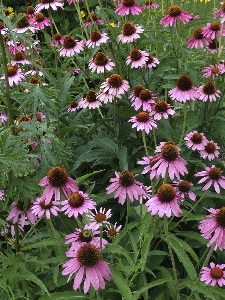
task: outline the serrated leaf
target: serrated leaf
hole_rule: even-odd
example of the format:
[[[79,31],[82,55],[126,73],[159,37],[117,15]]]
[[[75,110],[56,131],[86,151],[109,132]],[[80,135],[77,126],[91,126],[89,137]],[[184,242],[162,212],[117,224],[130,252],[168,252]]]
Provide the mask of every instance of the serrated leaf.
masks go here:
[[[164,267],[159,267],[160,272],[161,271],[163,279],[164,278],[168,278],[172,280],[173,281],[169,281],[166,283],[168,288],[170,292],[171,297],[175,300],[176,298],[176,288],[173,277],[172,276],[170,272]]]
[[[57,245],[59,244],[59,240],[57,239],[44,239],[38,242],[23,246],[22,248],[21,246],[21,251],[23,251],[31,249],[44,247]],[[64,243],[64,239],[60,238],[62,239],[60,239],[62,244]]]
[[[112,280],[113,280],[121,294],[124,298],[125,299],[131,299],[133,300],[132,295],[132,293],[127,283],[127,279],[126,281],[121,274],[117,269],[112,266],[110,266],[110,268],[113,274]]]
[[[150,231],[150,234],[147,234],[145,238],[144,242],[141,249],[141,271],[143,271],[145,267],[146,262],[149,254],[150,244],[153,238],[153,231]]]
[[[93,172],[80,177],[76,178],[77,183],[80,184],[86,179],[95,174],[97,174],[104,171],[105,170],[98,170],[100,171],[95,171]]]
[[[33,274],[33,273],[26,269],[27,270],[21,270],[20,273],[25,280],[34,282],[36,284],[47,294],[49,295],[49,293],[46,287],[42,281]]]
[[[118,245],[110,244],[108,244],[107,247],[107,253],[118,254],[123,256],[126,257],[127,260],[131,267],[133,265],[133,261],[131,257],[124,248]]]

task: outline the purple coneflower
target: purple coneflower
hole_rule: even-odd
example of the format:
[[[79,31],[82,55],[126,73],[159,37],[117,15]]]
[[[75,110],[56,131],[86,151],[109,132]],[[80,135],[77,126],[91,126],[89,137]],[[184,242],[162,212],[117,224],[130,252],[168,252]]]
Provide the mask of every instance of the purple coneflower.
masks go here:
[[[148,59],[148,53],[146,51],[142,51],[137,49],[133,49],[130,53],[131,54],[127,57],[126,62],[127,65],[131,63],[131,68],[140,68],[144,67]]]
[[[64,36],[62,36],[58,33],[56,33],[55,35],[54,33],[54,38],[50,43],[51,46],[58,46],[59,44],[63,44],[64,38]]]
[[[134,15],[138,15],[143,12],[142,11],[143,9],[141,5],[135,2],[137,1],[134,0],[121,0],[120,4],[116,7],[115,11],[118,15],[123,17],[128,15],[130,14]]]
[[[224,64],[217,64],[215,65],[211,65],[207,67],[206,66],[203,70],[203,74],[204,72],[203,76],[207,78],[210,77],[214,80],[215,78],[221,74],[223,74],[225,71],[225,69]]]
[[[131,122],[133,123],[132,128],[137,128],[137,131],[142,130],[144,130],[148,135],[153,128],[153,127],[157,129],[157,125],[154,119],[151,118],[148,112],[140,112],[135,116],[131,117],[131,119],[127,122]]]
[[[126,43],[130,43],[140,38],[139,32],[140,33],[141,33],[145,30],[140,26],[136,26],[129,22],[127,22],[123,24],[122,29],[122,35],[121,33],[118,37],[118,39],[122,44]]]
[[[13,66],[17,64],[23,64],[21,65],[31,64],[31,62],[27,60],[26,60],[24,55],[21,51],[17,51],[14,56],[14,58],[11,62],[12,66]]]
[[[44,16],[42,13],[38,12],[39,13],[36,13],[34,18],[35,18],[33,25],[36,28],[43,30],[45,27],[50,26],[50,19]]]
[[[145,89],[142,85],[139,84],[135,86],[132,92],[129,97],[132,101],[134,101],[138,98],[141,91]]]
[[[112,216],[111,211],[111,209],[108,209],[105,213],[105,208],[103,208],[101,207],[98,212],[95,208],[95,213],[89,211],[87,215],[88,219],[91,223],[89,224],[90,228],[98,228],[104,225],[109,224],[109,222],[107,220]]]
[[[221,6],[219,9],[214,12],[214,18],[219,18],[220,16],[221,20],[221,23],[224,23],[225,21],[225,2],[220,2]]]
[[[213,22],[211,23],[207,23],[207,26],[205,27],[203,27],[203,36],[212,40],[216,38],[218,36],[225,36],[225,28],[218,22]]]
[[[31,25],[29,20],[27,16],[25,14],[24,17],[16,24],[16,28],[12,30],[15,31],[17,33],[23,33],[29,30],[33,32],[34,34],[37,29],[33,28],[35,27]]]
[[[157,100],[155,104],[150,108],[152,108],[151,115],[156,120],[161,120],[161,118],[163,118],[168,119],[169,115],[171,115],[175,114],[175,111],[173,110],[171,105],[166,103],[164,100]]]
[[[152,109],[151,104],[155,104],[155,101],[154,101],[157,95],[158,94],[152,94],[150,90],[143,88],[145,89],[141,89],[138,96],[131,105],[131,106],[135,108],[135,110],[136,110],[140,109],[143,104],[143,110],[146,111],[151,111]]]
[[[150,9],[154,10],[155,8],[159,8],[160,6],[160,5],[152,1],[148,0],[145,1],[145,6],[144,4],[143,9]]]
[[[160,159],[160,155],[155,155],[157,156],[151,156],[145,157],[147,156],[142,157],[143,160],[142,161],[138,161],[137,164],[144,165],[146,165],[146,167],[144,167],[144,169],[141,174],[145,174],[149,172],[150,173],[150,177],[151,181],[155,176],[156,178],[157,172],[156,168],[154,171],[152,168],[156,162]]]
[[[207,45],[209,43],[209,39],[205,38],[203,34],[203,29],[199,27],[198,27],[194,29],[193,35],[186,43],[188,46],[188,48],[195,48],[197,49],[199,47],[203,48],[205,43]]]
[[[79,53],[84,49],[84,45],[82,41],[80,42],[74,39],[73,37],[69,36],[65,36],[63,40],[62,47],[59,51],[60,52],[60,56],[65,56],[69,57],[74,56],[75,53]]]
[[[155,57],[151,56],[153,55],[148,54],[148,60],[146,62],[146,67],[151,68],[155,67],[159,64],[159,60]]]
[[[201,150],[199,151],[200,155],[203,159],[207,159],[212,160],[218,157],[219,155],[219,151],[217,150],[221,148],[216,144],[218,143],[214,143],[211,139],[211,141],[207,142],[206,146],[205,144],[204,150]]]
[[[104,70],[111,71],[115,65],[112,61],[105,53],[101,52],[97,52],[94,56],[90,61],[88,65],[92,72],[97,72],[97,74],[106,72]]]
[[[67,111],[70,112],[76,111],[76,110],[80,109],[79,103],[73,100],[73,101],[70,102],[70,106]]]
[[[83,27],[85,27],[96,24],[104,24],[104,20],[98,18],[97,14],[92,13],[90,14],[89,14],[87,18],[87,22],[83,24]]]
[[[57,10],[60,6],[63,10],[64,3],[60,0],[39,0],[39,4],[35,7],[35,12],[38,12],[44,9],[47,9],[52,8],[53,10]]]
[[[183,24],[190,22],[193,18],[193,16],[187,12],[183,11],[182,10],[178,5],[172,5],[168,10],[168,15],[167,15],[160,20],[160,24],[162,24],[165,26],[163,27],[172,26],[176,27],[177,23],[177,19],[180,19]]]
[[[106,188],[107,194],[109,194],[115,191],[114,198],[120,197],[118,203],[123,205],[125,203],[126,197],[127,195],[129,199],[132,202],[139,199],[140,195],[144,195],[146,193],[145,192],[142,188],[142,183],[138,181],[135,180],[135,176],[132,172],[125,170],[126,171],[119,172],[115,172],[116,176],[115,178],[111,178],[110,180],[111,184]]]
[[[215,101],[217,97],[220,97],[220,90],[217,90],[215,84],[212,82],[208,82],[203,85],[199,87],[199,100],[203,100],[201,101],[205,102],[209,100],[210,102]]]
[[[104,230],[107,232],[107,236],[111,238],[112,238],[118,235],[120,230],[122,227],[122,225],[117,226],[117,222],[113,225],[106,225],[107,230]]]
[[[173,185],[175,187],[177,194],[181,196],[182,197],[181,201],[184,201],[185,199],[185,195],[186,195],[193,201],[197,200],[196,199],[196,195],[191,191],[191,187],[194,185],[192,183],[186,180],[181,180],[178,182],[173,182],[172,186]]]
[[[60,205],[60,201],[55,201],[51,200],[47,205],[45,202],[45,200],[40,199],[42,198],[37,198],[35,202],[33,204],[31,208],[33,214],[40,218],[44,215],[45,215],[47,219],[50,219],[52,214],[56,216],[58,216],[58,211],[60,211],[60,209],[58,206]]]
[[[93,48],[99,46],[104,43],[106,43],[109,38],[107,34],[105,33],[101,33],[97,30],[93,30],[90,35],[90,41],[89,39],[86,43],[86,46],[89,48]]]
[[[212,262],[210,264],[210,268],[204,266],[202,267],[200,281],[203,281],[207,284],[211,284],[211,286],[215,286],[217,283],[221,288],[224,284],[225,286],[225,272],[223,269],[225,268],[225,264],[220,265]]]
[[[12,84],[19,85],[20,82],[25,79],[25,74],[21,72],[21,69],[16,65],[12,66],[7,66],[8,78],[9,86],[11,87],[14,85]],[[5,75],[4,74],[1,78],[1,79],[5,79]]]
[[[218,39],[214,39],[212,40],[207,44],[207,48],[206,49],[212,53],[217,53],[217,52],[222,50],[223,47],[220,45]]]
[[[82,99],[80,100],[79,105],[81,108],[85,108],[94,109],[99,108],[102,104],[98,98],[97,97],[97,93],[95,91],[91,90],[90,90],[85,94],[84,94]]]
[[[193,131],[189,133],[184,137],[184,139],[186,142],[186,146],[194,151],[196,150],[201,151],[199,150],[204,150],[204,149],[208,142],[204,134],[196,131]]]
[[[0,33],[1,35],[5,35],[7,33],[8,29],[8,28],[5,27],[4,23],[0,21]]]
[[[14,54],[14,56],[17,51],[23,52],[27,49],[25,47],[21,42],[17,41],[16,46],[14,45],[13,40],[9,40],[8,42],[7,40],[8,49],[9,47],[9,52],[10,54]]]

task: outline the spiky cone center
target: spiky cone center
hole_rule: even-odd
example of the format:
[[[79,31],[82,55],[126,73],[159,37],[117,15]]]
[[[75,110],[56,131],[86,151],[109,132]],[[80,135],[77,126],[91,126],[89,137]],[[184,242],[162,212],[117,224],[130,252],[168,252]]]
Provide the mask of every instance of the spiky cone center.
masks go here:
[[[52,201],[51,201],[47,204],[46,205],[45,198],[44,200],[40,202],[40,205],[42,209],[48,209],[52,208],[53,204],[52,205]]]
[[[216,150],[216,145],[212,142],[208,142],[205,147],[205,151],[210,154],[215,152]]]
[[[75,47],[76,46],[76,42],[74,38],[70,36],[66,36],[64,39],[63,43],[63,47],[66,49],[71,49]]]
[[[171,17],[178,17],[182,12],[181,8],[180,7],[176,5],[173,5],[169,8],[168,13]]]
[[[45,18],[43,14],[41,13],[36,13],[35,16],[35,21],[39,23],[44,21]]]
[[[165,144],[162,148],[161,153],[164,160],[165,158],[165,160],[170,162],[176,160],[178,156],[178,150],[176,146],[171,144]]]
[[[223,277],[223,270],[217,267],[214,267],[210,272],[211,277],[214,279],[219,279]]]
[[[216,88],[214,84],[212,82],[208,82],[204,84],[203,87],[203,92],[207,95],[212,95],[216,92]]]
[[[85,99],[86,97],[86,101],[90,103],[93,103],[97,101],[96,95],[97,96],[96,92],[92,90],[88,91],[84,96]]]
[[[164,101],[162,100],[158,100],[155,104],[155,111],[158,113],[162,113],[166,112],[168,108],[168,104]]]
[[[4,28],[4,23],[0,21],[0,30]]]
[[[18,123],[25,122],[29,122],[33,119],[28,115],[28,116],[23,115],[25,116],[21,116],[18,121]]]
[[[72,193],[69,197],[68,202],[70,206],[74,208],[78,208],[82,206],[84,202],[84,198],[79,192],[76,192]]]
[[[214,66],[211,70],[212,74],[218,74],[219,72],[219,68],[215,67]]]
[[[132,172],[126,170],[121,172],[119,177],[119,181],[122,186],[126,188],[132,186],[134,184],[135,178],[135,177]]]
[[[140,98],[142,102],[146,102],[150,100],[152,98],[152,94],[151,91],[150,91],[147,89],[142,89],[139,95],[139,99]]]
[[[219,46],[219,42],[218,41],[214,39],[214,41],[213,39],[210,43],[209,41],[208,48],[212,50],[216,50]]]
[[[202,134],[197,132],[193,134],[191,138],[191,140],[193,143],[194,144],[201,144],[203,140]]]
[[[29,15],[34,14],[35,11],[33,6],[28,6],[26,10],[26,13]]]
[[[93,238],[92,235],[93,235],[91,230],[85,229],[84,229],[80,231],[78,239],[80,240],[78,241],[89,243],[91,242]]]
[[[137,61],[141,59],[142,55],[140,51],[140,50],[135,49],[130,52],[130,57],[132,61]]]
[[[123,5],[127,7],[133,7],[135,5],[135,1],[133,0],[123,0]]]
[[[8,66],[7,68],[8,76],[11,77],[15,76],[16,75],[18,70],[18,66],[14,65],[15,66]]]
[[[94,30],[91,32],[90,39],[92,42],[97,42],[101,37],[101,33],[99,31],[95,30]]]
[[[195,29],[193,33],[194,38],[198,40],[204,39],[203,38],[203,29],[198,27],[198,28]]]
[[[187,76],[186,75],[182,75],[178,80],[177,83],[177,87],[182,91],[189,91],[192,87],[193,84],[191,79]]]
[[[14,60],[16,61],[20,61],[24,60],[24,56],[22,52],[18,51],[17,51],[14,56]]]
[[[211,168],[208,174],[209,177],[214,180],[217,180],[221,177],[222,173],[220,169],[215,167],[213,168]]]
[[[40,84],[40,80],[36,79],[38,78],[32,77],[31,77],[29,81],[31,84]]]
[[[100,213],[100,212],[95,215],[95,220],[97,223],[101,223],[105,221],[106,221],[107,217],[104,213]]]
[[[54,34],[54,40],[59,41],[61,39],[61,35],[59,33],[55,33],[57,34]]]
[[[148,113],[146,112],[139,112],[136,116],[136,118],[138,122],[147,123],[148,122],[150,118]]]
[[[182,191],[180,192],[185,193],[189,191],[190,189],[190,185],[191,187],[190,182],[186,181],[187,180],[183,180],[179,182],[178,187],[179,191]]]
[[[67,182],[68,178],[68,174],[66,170],[60,166],[54,166],[48,171],[47,176],[48,179],[51,186],[56,187],[61,187]]]
[[[16,24],[16,28],[19,28],[20,29],[28,27],[30,25],[29,20],[27,16],[25,16]]]
[[[123,24],[122,29],[122,34],[125,36],[129,36],[133,35],[136,31],[136,27],[131,23],[129,22],[127,22]]]
[[[117,231],[113,228],[110,228],[107,233],[109,233],[107,234],[111,237],[113,237],[117,235]]]
[[[109,60],[106,54],[102,52],[99,52],[95,54],[93,58],[94,63],[98,66],[103,66],[108,65],[106,64],[110,61]]]
[[[85,245],[80,247],[77,252],[77,258],[80,264],[86,268],[95,266],[98,262],[100,259],[100,252],[97,248],[97,247],[91,244],[87,244]]]
[[[213,31],[218,31],[222,28],[221,27],[220,23],[216,22],[212,22],[210,25],[210,29]]]
[[[157,194],[159,198],[162,202],[169,203],[173,200],[176,195],[176,192],[172,185],[168,184],[163,184],[158,188],[157,193]]]
[[[123,84],[123,78],[118,74],[113,74],[109,77],[108,82],[109,86],[113,88],[120,88]]]
[[[225,207],[222,207],[216,214],[216,220],[218,224],[219,225],[223,228],[225,228]]]
[[[78,102],[77,102],[73,100],[73,101],[70,102],[70,108],[76,108],[78,106]]]
[[[151,64],[154,60],[153,56],[149,55],[148,54],[148,59],[146,63],[147,64]]]
[[[94,21],[94,22],[98,20],[98,16],[96,14],[92,13],[90,14],[89,14],[87,18],[87,22],[89,22]]]
[[[135,97],[139,97],[141,91],[145,89],[142,85],[136,85],[133,90],[133,94]]]

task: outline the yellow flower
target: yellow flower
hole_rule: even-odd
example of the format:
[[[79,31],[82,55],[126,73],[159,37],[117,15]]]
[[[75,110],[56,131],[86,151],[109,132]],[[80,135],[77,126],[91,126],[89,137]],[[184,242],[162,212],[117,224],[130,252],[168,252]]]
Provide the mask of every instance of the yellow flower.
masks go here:
[[[16,14],[13,12],[13,8],[12,7],[8,7],[7,9],[3,11],[3,14],[4,16],[9,18],[14,16]]]
[[[204,0],[206,2],[204,3],[210,2],[210,0]],[[203,2],[203,0],[199,0],[201,1],[199,2]]]
[[[112,27],[116,27],[115,23],[113,21],[112,23],[108,23],[108,25]]]
[[[86,14],[84,11],[80,11],[81,17],[84,18]]]

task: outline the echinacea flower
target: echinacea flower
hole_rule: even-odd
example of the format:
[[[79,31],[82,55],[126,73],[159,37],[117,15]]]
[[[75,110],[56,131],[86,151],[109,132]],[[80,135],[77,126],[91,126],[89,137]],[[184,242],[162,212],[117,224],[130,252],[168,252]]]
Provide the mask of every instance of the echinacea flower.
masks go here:
[[[103,52],[97,52],[94,56],[90,61],[88,65],[92,72],[97,72],[97,74],[106,72],[104,70],[111,71],[115,65],[109,57]]]
[[[8,119],[7,115],[3,114],[4,113],[0,113],[0,118],[2,122],[6,122]],[[1,198],[1,194],[0,196]]]
[[[207,23],[207,26],[205,27],[203,27],[203,36],[212,40],[219,36],[225,36],[225,28],[218,22],[213,22],[211,23]]]
[[[60,0],[40,0],[38,5],[35,8],[35,12],[39,12],[44,9],[48,10],[48,9],[52,8],[55,12],[59,7],[63,9],[64,3]]]
[[[225,269],[225,264],[220,265],[212,262],[210,264],[210,268],[204,266],[202,267],[200,281],[203,281],[207,284],[211,284],[211,286],[215,286],[217,283],[221,288],[224,284],[225,286],[225,272],[224,267]]]
[[[221,7],[214,12],[214,18],[221,18],[220,22],[223,23],[225,22],[225,0],[224,2],[220,2],[221,6]]]
[[[99,108],[102,104],[97,97],[97,93],[95,91],[91,90],[90,90],[85,94],[84,94],[82,99],[79,101],[79,105],[81,108],[85,108],[94,109]]]
[[[156,194],[151,197],[145,204],[148,208],[148,212],[150,212],[153,216],[157,214],[158,214],[159,218],[165,215],[169,218],[174,214],[177,218],[181,212],[182,214],[182,212],[177,201],[183,198],[177,194],[175,189],[174,188],[171,184],[162,184],[158,189]]]
[[[64,211],[64,214],[68,216],[70,219],[73,215],[76,218],[78,218],[78,214],[83,215],[83,214],[88,212],[90,208],[91,209],[94,209],[96,204],[95,201],[94,201],[88,197],[88,194],[82,192],[82,191],[78,191],[70,194],[67,199],[61,202],[62,207],[60,211]]]
[[[118,197],[119,199],[118,203],[123,205],[125,202],[127,196],[132,203],[134,200],[138,200],[139,196],[145,194],[145,192],[142,188],[142,183],[136,180],[135,181],[135,176],[132,172],[125,170],[126,171],[119,172],[115,172],[116,176],[116,177],[110,179],[111,184],[106,188],[106,193],[109,194],[115,191],[114,198],[114,199]]]
[[[89,39],[86,43],[86,46],[89,48],[93,48],[99,46],[104,43],[106,43],[109,38],[107,34],[105,33],[100,33],[99,31],[95,30],[93,30],[90,35],[90,41]]]
[[[135,101],[139,96],[141,91],[145,89],[144,86],[143,86],[139,84],[135,86],[129,97],[129,99],[130,97],[132,101]]]
[[[14,54],[14,56],[17,51],[24,52],[26,50],[25,46],[22,42],[18,41],[17,41],[15,46],[13,40],[9,40],[5,43],[7,43],[9,51],[10,54]]]
[[[145,194],[139,196],[139,200],[140,204],[143,204],[143,200],[150,199],[152,193],[152,189],[151,186],[147,186],[143,185],[141,187],[145,192]]]
[[[217,90],[215,84],[212,82],[208,82],[203,85],[199,87],[199,100],[203,100],[201,101],[205,102],[209,100],[210,102],[215,101],[217,97],[220,97],[220,90]]]
[[[126,65],[131,64],[131,68],[140,68],[144,67],[148,59],[148,53],[146,51],[142,51],[137,49],[133,49],[130,53],[130,54],[126,59]]]
[[[5,27],[4,23],[0,21],[0,33],[1,35],[5,35],[7,33],[8,29],[8,28]]]
[[[225,68],[223,64],[217,64],[215,65],[211,65],[207,67],[206,66],[203,70],[203,74],[204,72],[203,76],[207,78],[210,77],[214,80],[215,78],[221,74],[223,74],[225,72]]]
[[[209,39],[205,37],[204,37],[203,33],[203,29],[199,27],[196,27],[194,31],[192,36],[186,43],[188,46],[188,48],[195,48],[197,49],[199,47],[203,48],[205,43],[206,46],[209,42]]]
[[[54,38],[50,43],[51,46],[58,46],[59,44],[63,44],[64,38],[64,36],[62,36],[58,33],[56,33],[55,35],[54,33]]]
[[[219,209],[215,209],[213,208],[207,209],[211,214],[207,216],[205,220],[200,221],[200,223],[198,227],[200,230],[201,234],[205,239],[210,240],[207,245],[207,247],[210,247],[214,242],[215,244],[214,251],[218,248],[222,251],[225,247],[225,207],[223,207]]]
[[[129,14],[136,15],[140,15],[138,14],[142,13],[142,6],[139,4],[134,0],[121,0],[121,1],[117,7],[116,7],[115,11],[118,15],[123,17],[129,15]]]
[[[44,191],[41,197],[41,200],[45,200],[45,205],[49,204],[52,199],[53,194],[55,194],[55,201],[61,200],[60,199],[60,189],[61,189],[66,197],[70,194],[70,193],[79,191],[79,189],[76,181],[69,177],[67,172],[63,167],[59,166],[55,166],[51,168],[50,169],[47,174],[39,183],[40,186],[47,186]]]
[[[112,276],[110,269],[107,263],[101,259],[101,254],[99,249],[95,246],[91,244],[80,246],[75,244],[73,251],[68,251],[65,256],[72,258],[61,266],[64,268],[61,275],[69,275],[67,282],[70,280],[72,275],[77,272],[74,280],[73,289],[76,290],[80,287],[82,280],[84,276],[84,270],[86,273],[86,277],[84,283],[84,293],[86,294],[89,289],[91,284],[96,291],[100,288],[105,289],[105,284],[104,279],[109,281]]]
[[[177,26],[177,22],[178,18],[183,24],[185,24],[189,22],[193,19],[193,16],[187,12],[183,11],[182,10],[178,5],[172,5],[168,10],[168,15],[167,15],[160,20],[160,24],[163,24],[164,26],[165,27],[172,26],[176,27]]]
[[[176,88],[173,89],[168,92],[171,99],[176,100],[182,103],[184,103],[189,100],[193,100],[197,99],[199,95],[198,88],[194,86],[193,85],[192,81],[189,76],[183,75],[178,79]]]
[[[171,105],[166,103],[164,100],[157,100],[153,106],[152,105],[151,116],[156,120],[161,120],[161,118],[163,118],[168,119],[169,115],[174,115],[175,113],[175,111],[173,110]]]
[[[31,25],[29,20],[27,16],[25,14],[19,21],[16,25],[16,28],[12,30],[15,31],[17,33],[23,33],[28,31],[29,30],[33,32],[34,34],[36,29],[32,25]]]
[[[222,171],[214,165],[210,166],[212,167],[206,167],[204,171],[199,172],[193,176],[200,177],[204,177],[197,183],[200,184],[206,181],[207,180],[209,180],[202,189],[203,191],[207,190],[213,185],[216,192],[216,193],[220,194],[220,185],[224,190],[225,188],[225,176],[222,176]]]
[[[153,55],[148,54],[148,60],[146,62],[146,67],[151,68],[155,67],[159,64],[159,60],[155,57],[151,56]]]
[[[217,53],[217,51],[221,51],[222,49],[222,47],[219,43],[218,39],[214,39],[210,41],[207,45],[207,50],[211,52],[212,53]]]
[[[12,66],[7,66],[8,78],[9,86],[12,87],[15,83],[15,85],[19,85],[20,82],[25,79],[25,74],[22,73],[20,68],[16,65]],[[4,74],[1,78],[1,79],[5,79],[5,75]]]
[[[98,228],[104,225],[109,224],[109,222],[107,220],[112,216],[111,209],[109,209],[106,211],[104,210],[106,209],[101,207],[98,212],[95,208],[95,213],[89,211],[87,215],[86,215],[88,219],[91,223],[89,224],[90,228]]]
[[[47,219],[50,219],[52,213],[54,216],[58,216],[58,212],[60,211],[59,204],[60,206],[60,201],[57,201],[51,200],[47,205],[44,199],[43,201],[41,198],[37,198],[35,202],[33,204],[31,208],[33,214],[40,218],[44,215],[45,215]]]
[[[69,36],[65,36],[63,40],[62,47],[59,51],[60,56],[64,56],[69,57],[74,56],[75,53],[79,53],[84,49],[84,45],[82,41],[80,42],[74,39],[73,37]]]
[[[177,194],[181,196],[183,199],[180,200],[183,201],[185,200],[185,195],[186,195],[193,201],[197,200],[196,199],[196,195],[191,191],[191,188],[193,185],[194,184],[186,180],[179,180],[181,181],[177,182],[174,181],[172,185],[175,187]]]
[[[31,22],[32,19],[33,21],[34,19],[35,10],[33,6],[28,6],[26,10],[26,14],[28,18]]]
[[[145,89],[140,90],[138,97],[137,96],[131,105],[131,106],[135,108],[135,110],[136,110],[140,109],[143,104],[143,110],[146,111],[151,111],[152,107],[151,108],[151,104],[155,104],[155,101],[154,101],[157,95],[158,94],[153,94],[150,90],[143,88]]]
[[[118,36],[118,40],[123,44],[126,43],[130,43],[140,38],[139,32],[140,33],[141,33],[145,30],[140,26],[136,26],[133,24],[129,22],[125,22],[122,27],[122,33]]]
[[[127,122],[131,122],[133,123],[132,128],[137,128],[137,131],[142,130],[144,130],[148,135],[153,128],[153,127],[157,129],[157,125],[154,119],[151,118],[148,112],[140,112],[135,116],[131,117],[131,119]]]
[[[160,6],[160,5],[150,0],[146,0],[145,2],[145,6],[144,4],[143,9],[150,9],[154,10],[155,8],[159,8]]]
[[[43,30],[45,27],[50,26],[50,19],[44,16],[42,13],[38,12],[37,12],[34,17],[34,21],[33,26],[36,28]]]
[[[218,157],[219,155],[219,151],[217,150],[221,148],[216,144],[218,143],[214,143],[212,140],[208,142],[207,143],[204,148],[204,150],[201,150],[199,151],[200,155],[203,159],[207,159],[212,160]]]
[[[98,18],[97,14],[91,13],[87,16],[87,22],[83,24],[83,27],[85,27],[96,24],[104,24],[104,20]]]
[[[122,227],[122,225],[117,226],[117,222],[113,225],[106,225],[107,231],[106,229],[107,235],[108,237],[112,238],[118,235],[120,230]]]
[[[73,101],[70,102],[70,106],[67,111],[70,112],[72,112],[78,110],[80,108],[79,103],[73,100]]]
[[[31,62],[24,58],[26,57],[24,55],[21,51],[17,51],[14,56],[14,58],[11,62],[12,66],[16,65],[17,64],[23,64],[21,65],[31,64]]]
[[[189,133],[184,137],[184,139],[186,142],[186,146],[194,151],[196,150],[201,151],[199,150],[204,150],[205,146],[206,146],[208,141],[203,133],[200,133],[196,131],[193,131]]]

